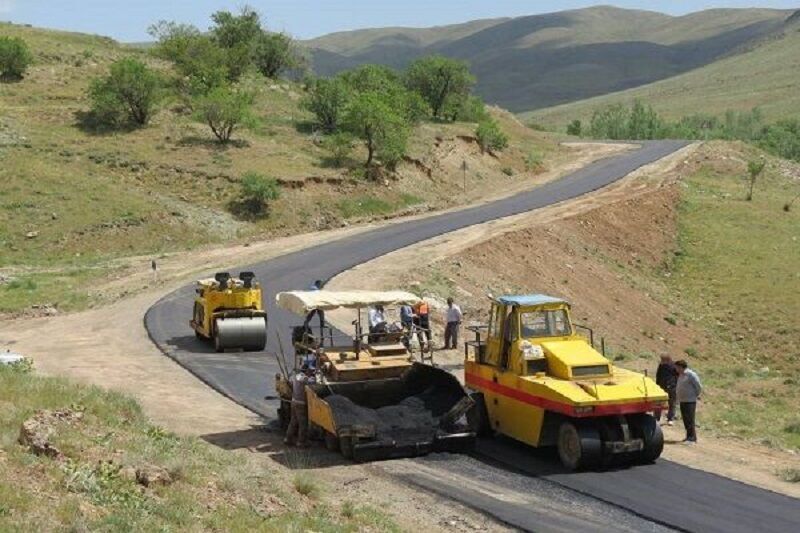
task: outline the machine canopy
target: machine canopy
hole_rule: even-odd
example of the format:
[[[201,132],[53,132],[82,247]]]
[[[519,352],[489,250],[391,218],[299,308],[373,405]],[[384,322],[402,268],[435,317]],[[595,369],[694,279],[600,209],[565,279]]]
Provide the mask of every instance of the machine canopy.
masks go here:
[[[364,290],[336,291],[319,290],[317,291],[297,291],[281,292],[276,295],[276,302],[279,308],[301,315],[316,309],[327,311],[340,308],[357,309],[378,305],[392,306],[401,305],[414,305],[422,300],[412,293],[401,291],[368,291]]]

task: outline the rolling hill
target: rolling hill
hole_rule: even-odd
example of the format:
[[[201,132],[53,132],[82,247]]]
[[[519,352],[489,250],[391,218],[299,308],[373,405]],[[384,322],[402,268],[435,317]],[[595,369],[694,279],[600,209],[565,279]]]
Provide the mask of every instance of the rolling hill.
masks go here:
[[[745,51],[683,74],[640,87],[524,114],[525,118],[548,126],[561,128],[573,119],[589,119],[595,109],[618,103],[628,103],[636,99],[640,99],[653,105],[655,109],[668,118],[675,119],[687,114],[700,112],[719,115],[730,109],[743,110],[759,107],[767,119],[773,120],[800,113],[800,11],[787,24],[781,34],[757,44]]]
[[[764,9],[714,9],[677,17],[654,12],[602,6],[584,9],[506,19],[493,19],[427,29],[387,28],[335,33],[305,42],[311,51],[313,69],[320,75],[330,75],[363,63],[379,63],[400,69],[419,56],[439,54],[468,61],[478,80],[476,91],[487,101],[518,112],[540,109],[639,86],[671,77],[712,63],[780,30],[792,11]]]

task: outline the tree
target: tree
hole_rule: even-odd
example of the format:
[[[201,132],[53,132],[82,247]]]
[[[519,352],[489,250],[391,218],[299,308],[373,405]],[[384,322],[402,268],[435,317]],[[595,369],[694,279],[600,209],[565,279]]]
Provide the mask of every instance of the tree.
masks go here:
[[[347,132],[340,132],[328,136],[324,139],[322,144],[324,149],[329,153],[328,161],[332,166],[339,167],[343,167],[349,160],[353,150],[354,139],[353,135]]]
[[[627,138],[632,139],[641,140],[654,139],[658,137],[663,127],[662,121],[651,105],[645,106],[638,98],[632,106],[628,122],[628,133]]]
[[[242,177],[241,182],[240,197],[242,205],[249,214],[256,215],[263,215],[268,209],[269,203],[280,198],[280,187],[277,180],[262,175],[256,172],[248,172]]]
[[[4,37],[0,37],[0,79],[11,80],[18,80],[23,78],[28,68],[32,62],[33,58],[25,41],[20,38]]]
[[[567,127],[566,132],[569,135],[577,136],[581,136],[582,130],[582,124],[581,120],[576,119],[571,122]]]
[[[146,125],[154,113],[160,98],[161,80],[158,74],[139,60],[132,58],[126,58],[117,61],[111,65],[109,75],[103,78],[98,78],[92,81],[89,90],[89,96],[92,103],[92,113],[99,122],[111,126],[119,126],[125,123],[129,123],[140,126]]]
[[[214,89],[207,95],[199,97],[195,102],[196,119],[208,125],[220,143],[227,144],[231,140],[234,130],[240,126],[251,127],[255,122],[255,117],[252,111],[253,98],[251,94],[237,91],[229,87],[219,87]]]
[[[503,133],[498,124],[494,119],[490,118],[479,123],[475,133],[482,151],[499,151],[505,149],[508,144],[508,137]]]
[[[327,133],[335,132],[339,126],[347,104],[350,98],[351,91],[341,78],[329,78],[327,79],[317,79],[310,83],[308,92],[301,103],[303,107],[315,115],[317,124]]]
[[[263,35],[264,31],[262,27],[260,15],[252,7],[246,6],[241,9],[240,13],[236,15],[228,11],[218,11],[211,16],[215,25],[211,30],[212,37],[218,46],[224,49],[227,55],[227,68],[230,81],[238,80],[248,67],[253,64],[253,53],[257,40]]]
[[[475,82],[474,78],[465,62],[438,56],[428,56],[414,61],[408,68],[405,75],[406,86],[411,90],[417,92],[427,101],[434,117],[441,118],[447,102],[451,102],[466,98]]]
[[[590,124],[590,136],[594,138],[604,139],[619,140],[625,139],[628,134],[628,126],[629,112],[627,108],[621,104],[614,104],[594,112]]]
[[[405,155],[408,136],[408,123],[405,117],[388,103],[384,94],[374,91],[369,91],[357,95],[348,107],[345,119],[346,129],[364,142],[368,155],[365,165],[371,167],[377,154],[390,169]]]
[[[297,50],[291,37],[284,33],[273,33],[263,32],[255,40],[252,53],[254,63],[259,72],[267,78],[276,78],[284,71],[301,66],[302,58]]]
[[[230,76],[228,65],[228,54],[209,36],[203,34],[194,26],[162,21],[150,27],[149,33],[158,41],[153,51],[156,56],[173,62],[177,70],[183,77],[178,87],[185,96],[194,97],[206,94],[215,88],[224,85]]]
[[[762,174],[766,166],[766,160],[762,158],[761,159],[749,161],[747,166],[748,172],[748,178],[749,188],[746,200],[748,201],[752,201],[754,191],[754,187],[758,177]]]

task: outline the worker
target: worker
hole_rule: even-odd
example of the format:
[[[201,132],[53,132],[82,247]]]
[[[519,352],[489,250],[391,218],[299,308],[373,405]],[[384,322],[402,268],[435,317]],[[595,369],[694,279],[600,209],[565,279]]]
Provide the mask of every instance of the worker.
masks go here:
[[[368,321],[370,337],[370,342],[374,342],[380,339],[382,334],[386,333],[386,321],[384,307],[379,304],[369,308]]]
[[[309,447],[307,435],[308,429],[308,409],[305,388],[307,384],[311,384],[315,383],[313,366],[308,363],[304,363],[299,371],[298,370],[292,380],[291,418],[284,441],[284,444],[291,446],[295,444],[300,447]]]
[[[683,442],[694,443],[697,441],[696,428],[696,406],[702,391],[702,385],[696,372],[688,368],[688,363],[684,360],[679,360],[675,364],[678,375],[676,386],[676,399],[680,406],[681,415],[686,432],[686,437]]]
[[[431,337],[429,313],[429,305],[423,300],[422,300],[414,306],[414,315],[415,313],[414,323],[418,330],[418,338],[421,346],[424,352],[426,346],[429,346],[431,342]],[[427,341],[423,339],[427,337]]]
[[[458,343],[459,328],[463,318],[463,314],[459,306],[455,304],[452,297],[448,297],[447,300],[446,321],[446,325],[444,337],[444,349],[457,349]]]
[[[316,280],[309,286],[308,291],[318,291],[322,289],[323,285],[323,284],[322,280]]]
[[[656,382],[668,395],[667,425],[672,426],[675,418],[676,390],[678,375],[675,364],[669,354],[662,354],[659,363],[656,374]],[[658,409],[653,413],[657,421],[661,421],[662,410]]]

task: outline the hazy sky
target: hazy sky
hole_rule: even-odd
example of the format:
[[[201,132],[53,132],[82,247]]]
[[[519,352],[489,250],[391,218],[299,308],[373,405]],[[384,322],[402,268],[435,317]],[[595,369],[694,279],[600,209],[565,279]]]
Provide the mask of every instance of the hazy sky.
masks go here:
[[[262,13],[270,29],[284,30],[300,38],[308,38],[336,31],[368,27],[391,26],[429,26],[467,21],[471,19],[536,14],[600,4],[611,4],[623,7],[647,9],[678,14],[716,7],[751,7],[800,8],[800,0],[778,1],[753,0],[718,2],[678,1],[645,2],[641,1],[600,1],[452,0],[406,0],[387,2],[368,0],[167,0],[0,0],[0,19],[46,27],[96,33],[111,36],[122,41],[140,41],[148,39],[146,31],[150,24],[163,19],[192,23],[203,29],[208,27],[210,14],[220,9],[236,9],[245,4],[252,5]]]

